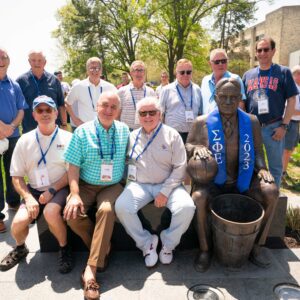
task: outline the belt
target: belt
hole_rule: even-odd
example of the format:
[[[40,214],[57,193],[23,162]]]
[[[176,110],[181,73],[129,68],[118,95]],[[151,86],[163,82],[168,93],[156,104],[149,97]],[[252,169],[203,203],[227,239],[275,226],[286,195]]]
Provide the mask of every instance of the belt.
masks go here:
[[[299,123],[300,121],[300,120],[290,120],[290,122]]]
[[[263,127],[264,127],[274,123],[282,120],[282,117],[281,117],[274,119],[264,123],[260,123],[262,128]]]

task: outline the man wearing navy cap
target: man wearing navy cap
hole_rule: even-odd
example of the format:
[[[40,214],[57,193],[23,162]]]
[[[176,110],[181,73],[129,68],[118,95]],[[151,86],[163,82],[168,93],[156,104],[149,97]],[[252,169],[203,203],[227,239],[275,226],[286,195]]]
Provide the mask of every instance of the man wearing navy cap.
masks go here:
[[[68,146],[72,134],[66,131],[59,129],[55,122],[57,118],[58,113],[56,105],[52,98],[45,96],[41,96],[34,99],[32,106],[34,110],[32,114],[34,119],[38,124],[37,128],[27,133],[22,135],[17,144],[13,153],[10,172],[15,190],[18,192],[22,199],[20,207],[13,220],[11,228],[12,235],[16,242],[16,245],[0,263],[0,270],[4,271],[8,270],[20,262],[28,253],[28,249],[25,244],[30,224],[40,217],[42,211],[49,226],[49,229],[56,238],[60,246],[59,255],[59,270],[62,274],[70,272],[73,266],[70,248],[68,247],[66,226],[61,215],[61,212],[65,205],[68,189],[67,165],[63,158],[64,149]],[[25,183],[25,175],[28,179],[28,184]]]

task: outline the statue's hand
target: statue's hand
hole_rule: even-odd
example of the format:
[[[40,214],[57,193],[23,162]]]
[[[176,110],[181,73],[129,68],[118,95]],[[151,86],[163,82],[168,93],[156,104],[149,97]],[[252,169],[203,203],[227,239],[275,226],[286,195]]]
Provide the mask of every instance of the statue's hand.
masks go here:
[[[269,183],[273,183],[275,182],[273,177],[270,172],[264,169],[261,169],[258,173],[258,177],[260,180],[264,180],[264,181]]]
[[[194,149],[193,158],[196,159],[207,159],[212,156],[212,153],[207,147],[203,146],[196,146]]]

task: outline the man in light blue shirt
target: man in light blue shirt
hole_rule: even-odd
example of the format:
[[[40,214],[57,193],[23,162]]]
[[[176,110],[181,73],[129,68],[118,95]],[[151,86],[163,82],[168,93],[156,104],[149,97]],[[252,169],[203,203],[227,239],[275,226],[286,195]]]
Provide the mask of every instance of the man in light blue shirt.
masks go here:
[[[215,99],[215,87],[219,80],[223,78],[234,78],[238,80],[241,87],[242,101],[240,102],[240,106],[243,110],[245,108],[244,101],[246,98],[243,84],[241,78],[236,74],[230,73],[232,72],[227,71],[228,63],[228,57],[224,49],[215,49],[211,51],[209,65],[211,66],[213,73],[204,77],[202,81],[201,88],[202,95],[203,101],[203,114],[207,114],[214,110],[217,106]]]
[[[72,230],[81,237],[85,244],[90,249],[90,253],[86,268],[82,275],[82,280],[84,291],[84,297],[87,299],[99,299],[100,295],[99,290],[99,286],[96,281],[96,271],[100,269],[103,270],[107,264],[107,257],[110,251],[110,241],[113,229],[115,219],[114,206],[114,202],[121,193],[123,189],[119,182],[122,178],[124,172],[126,151],[129,134],[129,129],[127,125],[115,120],[120,112],[120,99],[117,94],[109,92],[103,92],[97,103],[97,117],[93,120],[80,125],[75,131],[69,146],[66,151],[65,158],[70,165],[68,173],[70,189],[70,192],[64,212],[64,216]],[[97,205],[96,220],[95,225],[85,213],[95,204]]]

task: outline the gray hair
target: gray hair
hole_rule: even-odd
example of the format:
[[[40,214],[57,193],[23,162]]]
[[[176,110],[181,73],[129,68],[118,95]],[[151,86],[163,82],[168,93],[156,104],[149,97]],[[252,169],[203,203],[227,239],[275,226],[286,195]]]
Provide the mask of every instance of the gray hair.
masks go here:
[[[223,55],[227,58],[225,59],[228,59],[228,56],[225,50],[220,48],[215,48],[217,49],[213,49],[210,53],[210,61],[212,61],[217,54],[225,54]]]
[[[86,63],[86,70],[88,70],[90,64],[94,62],[98,63],[100,68],[102,69],[102,62],[100,58],[98,57],[92,57],[88,59]]]
[[[142,107],[148,105],[154,105],[155,108],[162,113],[162,109],[160,105],[159,101],[156,97],[152,97],[150,96],[142,99],[137,103],[136,108],[136,112],[139,112]]]
[[[291,71],[293,75],[298,72],[300,72],[300,65],[295,65],[291,70]]]
[[[28,54],[28,58],[30,59],[30,56],[33,54],[38,54],[42,55],[43,58],[46,62],[46,57],[44,53],[41,49],[34,49],[30,50]]]
[[[114,97],[118,100],[118,104],[119,106],[121,105],[121,101],[119,95],[117,93],[108,91],[107,92],[103,92],[100,96],[97,102],[98,104],[102,102],[101,101],[107,98],[111,98]]]

